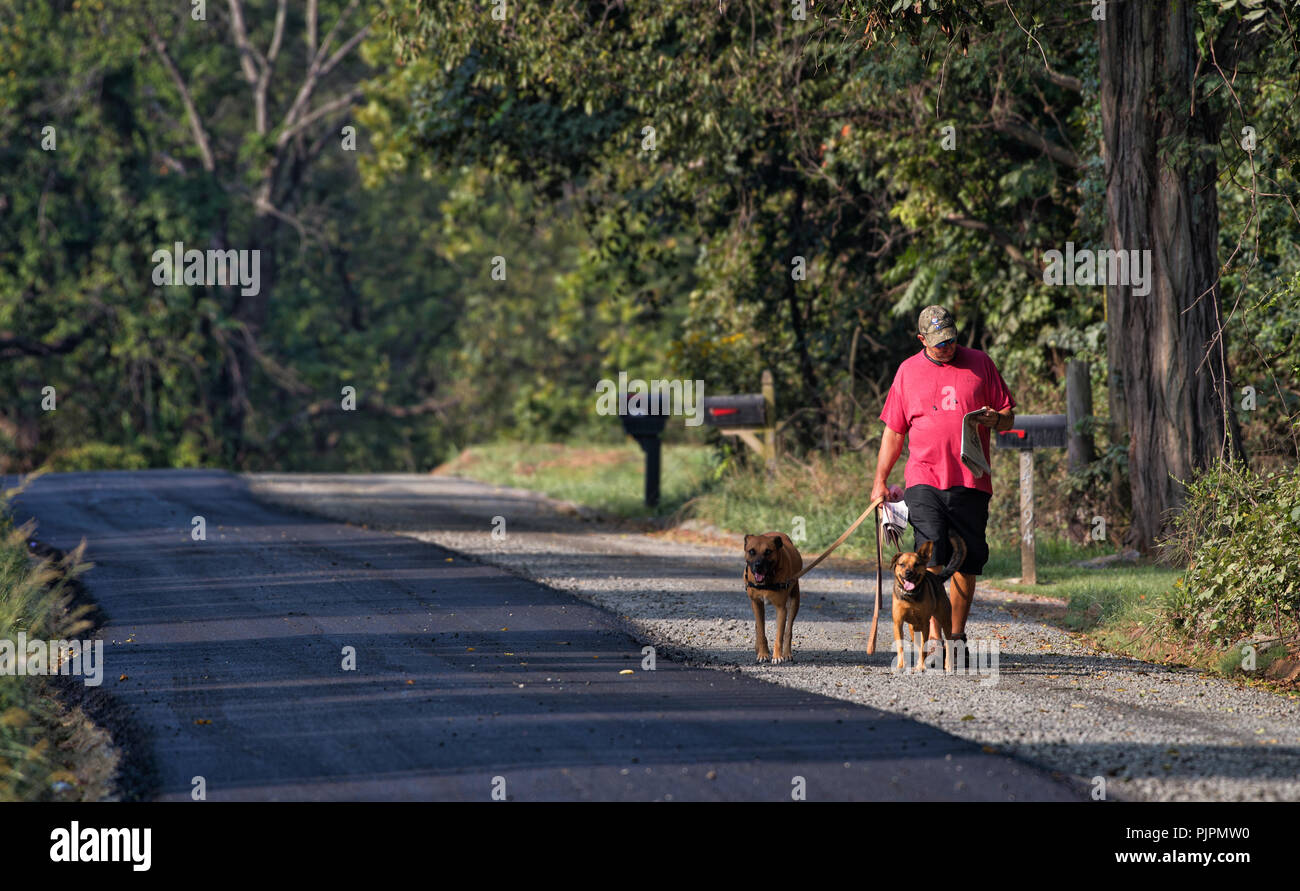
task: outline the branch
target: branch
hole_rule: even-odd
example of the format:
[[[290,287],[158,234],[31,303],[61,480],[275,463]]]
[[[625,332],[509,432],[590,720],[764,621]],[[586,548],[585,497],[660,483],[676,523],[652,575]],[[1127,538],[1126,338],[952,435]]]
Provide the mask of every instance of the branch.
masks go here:
[[[1077,93],[1082,94],[1083,90],[1083,84],[1081,79],[1061,73],[1049,70],[1046,73],[1048,80],[1057,85]]]
[[[52,343],[48,343],[15,336],[0,336],[0,359],[10,359],[24,357],[46,357],[69,353],[81,343],[89,338],[98,325],[97,317],[78,333],[70,335]]]
[[[958,214],[948,214],[941,218],[945,221],[964,229],[983,232],[989,235],[1001,246],[1014,261],[1028,272],[1031,277],[1037,277],[1041,275],[1041,270],[1029,261],[1004,231],[986,222]]]
[[[993,128],[997,131],[1040,150],[1059,163],[1072,168],[1079,168],[1083,165],[1077,154],[1071,150],[1050,141],[1033,129],[1014,123],[1007,118],[993,118]]]
[[[324,77],[367,35],[371,27],[371,23],[367,23],[345,43],[321,66],[318,77]]]
[[[271,44],[265,57],[268,67],[273,63],[278,55],[282,41],[286,11],[286,0],[278,0],[276,16]]]
[[[306,14],[305,34],[309,59],[313,59],[317,51],[318,21],[318,0],[308,0]]]
[[[252,45],[248,38],[243,16],[241,0],[229,0],[231,15],[231,28],[240,57],[240,64],[246,79],[253,89],[253,93],[256,131],[260,134],[266,133],[266,95],[271,71],[268,61]],[[282,27],[282,19],[283,3],[277,15],[277,36],[272,40],[278,53],[279,31]]]
[[[277,148],[281,148],[295,136],[320,118],[325,117],[340,109],[348,106],[363,97],[364,93],[361,89],[357,88],[315,109],[292,126],[284,130],[277,139]]]
[[[231,26],[240,57],[240,64],[247,82],[254,85],[258,82],[259,72],[265,68],[266,61],[248,39],[244,20],[241,0],[228,0],[231,14]]]
[[[199,116],[189,91],[178,69],[168,53],[166,44],[155,30],[152,35],[154,49],[165,67],[178,90],[189,121],[194,139],[198,147],[204,169],[209,172],[216,170],[209,137]]]
[[[289,110],[282,121],[281,128],[287,128],[296,123],[299,116],[309,100],[319,80],[323,75],[322,68],[325,56],[335,35],[345,20],[357,4],[357,0],[352,0],[343,11],[312,58],[305,78]],[[361,31],[339,51],[349,50],[357,43],[357,38],[367,32],[370,27],[368,23]],[[337,64],[341,57],[337,52],[328,62],[330,70]]]
[[[459,403],[459,397],[444,401],[429,397],[421,402],[408,406],[389,406],[378,400],[372,399],[359,402],[357,409],[395,418],[412,417],[435,412],[439,413]],[[272,430],[263,441],[268,444],[273,442],[289,429],[306,421],[329,414],[345,413],[336,397],[313,402]]]

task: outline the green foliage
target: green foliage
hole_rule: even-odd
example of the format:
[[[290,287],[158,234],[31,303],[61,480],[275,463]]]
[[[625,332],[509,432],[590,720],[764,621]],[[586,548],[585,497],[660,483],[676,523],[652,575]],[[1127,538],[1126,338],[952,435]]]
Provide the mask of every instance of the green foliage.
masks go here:
[[[1286,638],[1300,630],[1300,536],[1300,467],[1260,474],[1231,464],[1205,471],[1188,484],[1188,500],[1165,544],[1171,557],[1189,562],[1185,581],[1175,587],[1171,623],[1189,635],[1217,646],[1260,633]]]
[[[47,559],[36,562],[28,554],[28,539],[34,528],[33,522],[16,528],[9,514],[9,500],[15,490],[8,490],[0,501],[0,639],[15,642],[20,631],[30,640],[72,639],[89,627],[83,607],[70,610],[65,588],[67,581],[88,570],[92,564],[81,563],[81,548],[71,553],[58,565]],[[47,800],[53,797],[52,783],[73,779],[65,770],[64,757],[53,744],[54,709],[42,678],[9,674],[0,674],[0,801]]]

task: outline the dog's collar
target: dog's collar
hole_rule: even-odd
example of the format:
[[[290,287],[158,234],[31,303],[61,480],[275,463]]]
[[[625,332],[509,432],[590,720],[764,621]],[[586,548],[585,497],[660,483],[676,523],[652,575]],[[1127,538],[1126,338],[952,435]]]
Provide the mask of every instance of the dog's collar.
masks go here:
[[[894,595],[905,601],[914,602],[918,601],[916,595],[922,592],[925,581],[923,578],[921,582],[916,583],[913,590],[909,591],[903,588],[895,576]]]
[[[745,589],[752,588],[763,590],[786,590],[794,584],[794,580],[787,580],[789,581],[778,583],[758,583],[746,582]]]

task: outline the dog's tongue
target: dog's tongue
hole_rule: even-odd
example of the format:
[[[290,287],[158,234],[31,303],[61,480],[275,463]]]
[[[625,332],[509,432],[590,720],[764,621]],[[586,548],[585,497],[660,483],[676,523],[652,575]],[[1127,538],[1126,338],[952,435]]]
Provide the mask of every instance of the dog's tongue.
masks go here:
[[[765,575],[761,573],[754,572],[753,575],[755,582],[762,583],[765,577]]]
[[[907,591],[911,591],[915,589],[916,585],[915,583],[909,580],[904,579],[902,582],[903,589]]]

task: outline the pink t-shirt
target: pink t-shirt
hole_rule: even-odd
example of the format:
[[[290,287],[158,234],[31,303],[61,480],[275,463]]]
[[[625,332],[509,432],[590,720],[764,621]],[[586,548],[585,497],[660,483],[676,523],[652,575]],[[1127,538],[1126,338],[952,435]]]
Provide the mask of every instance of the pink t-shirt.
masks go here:
[[[987,475],[977,479],[960,460],[963,415],[986,406],[1001,411],[1016,406],[1006,385],[990,357],[982,351],[958,345],[952,361],[942,364],[930,360],[923,350],[900,364],[886,399],[880,418],[891,430],[908,436],[908,458],[905,468],[905,486],[924,484],[940,489],[962,486],[992,494],[991,478]],[[990,457],[990,429],[979,424],[977,429],[986,459]]]

